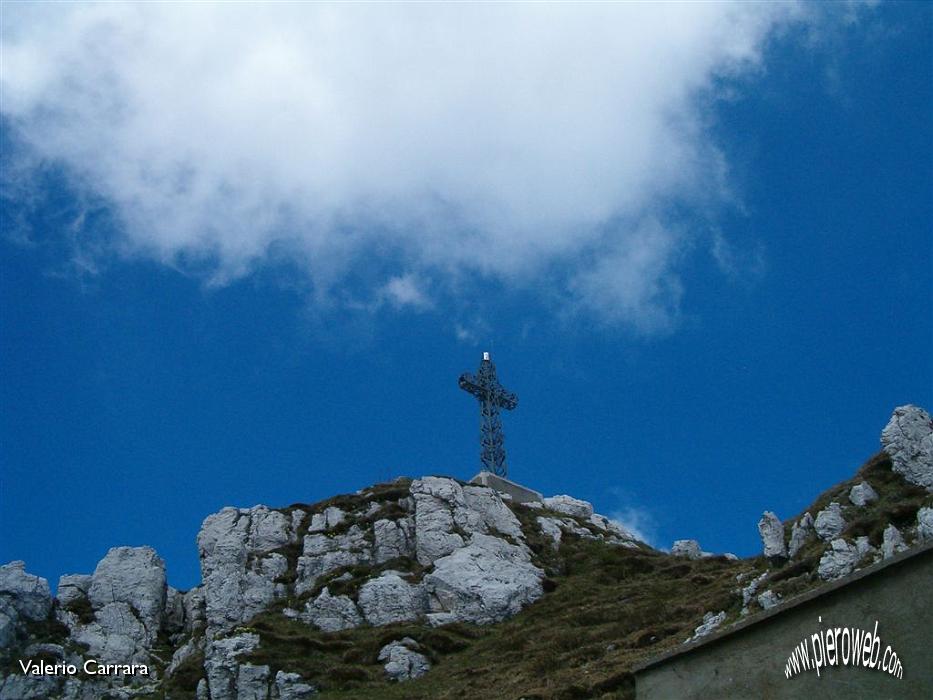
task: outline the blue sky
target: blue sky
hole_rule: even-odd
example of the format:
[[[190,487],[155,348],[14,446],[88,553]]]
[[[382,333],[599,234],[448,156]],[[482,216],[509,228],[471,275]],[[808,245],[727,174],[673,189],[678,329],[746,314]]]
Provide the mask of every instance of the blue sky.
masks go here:
[[[20,559],[54,584],[60,574],[91,571],[110,546],[150,544],[166,559],[170,583],[184,589],[199,581],[195,536],[203,518],[225,505],[308,503],[401,475],[447,474],[467,480],[478,467],[478,407],[455,381],[491,348],[503,383],[520,396],[519,408],[504,417],[511,476],[547,494],[569,493],[637,528],[659,547],[689,536],[711,551],[758,552],[757,520],[766,508],[790,518],[877,450],[879,432],[897,404],[933,405],[933,74],[933,12],[927,4],[842,5],[494,6],[283,6],[265,14],[244,6],[34,6],[5,3],[3,33],[2,236],[0,240],[0,560]]]

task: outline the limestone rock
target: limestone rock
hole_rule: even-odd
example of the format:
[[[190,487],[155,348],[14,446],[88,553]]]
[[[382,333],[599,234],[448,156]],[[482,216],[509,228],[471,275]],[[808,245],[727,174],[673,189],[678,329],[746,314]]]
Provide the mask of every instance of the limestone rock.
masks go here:
[[[788,550],[788,554],[792,559],[797,554],[814,532],[814,522],[810,513],[806,512],[793,526]]]
[[[374,560],[378,564],[397,558],[414,556],[414,527],[410,518],[404,518],[399,520],[380,519],[375,522],[373,527],[374,539]]]
[[[254,650],[259,644],[259,635],[252,633],[245,633],[229,637],[214,639],[208,642],[205,652],[205,660],[206,684],[211,700],[237,700],[240,696],[239,687],[240,675],[238,658]],[[243,697],[248,697],[253,688],[244,687]],[[250,682],[249,671],[243,681]]]
[[[12,674],[0,680],[0,700],[48,700],[59,693],[60,679],[53,676],[40,676]]]
[[[270,682],[271,674],[269,666],[244,663],[238,665],[237,674],[237,700],[267,700],[270,696]]]
[[[166,677],[171,677],[179,667],[201,649],[203,638],[200,639],[190,638],[186,642],[176,649],[169,664],[166,668],[165,673]]]
[[[751,581],[742,589],[743,605],[743,612],[747,612],[747,607],[754,598],[761,583],[767,578],[768,574],[767,571]]]
[[[674,541],[671,550],[671,555],[676,556],[682,556],[691,559],[698,559],[709,556],[710,554],[702,551],[697,540],[688,539]]]
[[[824,541],[828,541],[838,537],[842,533],[846,526],[846,522],[843,516],[841,505],[837,502],[831,502],[826,508],[818,513],[814,522],[814,528],[818,536]]]
[[[901,475],[909,482],[933,491],[933,419],[924,409],[911,405],[905,405],[895,409],[891,418],[881,434],[881,444],[883,449],[891,457],[893,470]]]
[[[862,481],[861,483],[851,488],[849,495],[849,499],[854,505],[863,507],[872,502],[876,501],[879,497],[877,493],[868,482]]]
[[[389,643],[380,650],[378,657],[378,661],[385,661],[385,673],[390,680],[403,681],[417,678],[423,675],[431,668],[431,664],[425,656],[417,651],[420,647],[413,639],[406,637],[401,640]]]
[[[183,594],[183,601],[185,625],[184,631],[190,635],[198,633],[205,629],[206,625],[206,600],[203,586],[197,586]]]
[[[885,529],[883,534],[882,553],[884,559],[888,559],[900,551],[904,551],[907,547],[900,532],[896,526],[889,524]]]
[[[464,546],[463,537],[455,531],[456,526],[463,530],[463,523],[455,521],[454,514],[466,512],[466,503],[462,488],[455,480],[436,477],[427,477],[413,481],[410,490],[415,503],[416,555],[419,562],[424,565],[429,565],[439,558],[447,555]]]
[[[149,644],[154,642],[161,625],[166,595],[166,583],[164,562],[151,547],[116,547],[109,550],[106,556],[97,565],[88,590],[88,599],[96,612],[113,603],[125,603],[137,612],[140,621],[146,629]]]
[[[707,612],[704,616],[702,623],[696,628],[693,636],[686,641],[688,642],[696,640],[711,633],[724,622],[726,615],[725,610],[715,614],[711,612]]]
[[[829,546],[821,557],[818,568],[818,576],[824,580],[834,580],[847,575],[853,571],[861,558],[857,546],[849,543],[843,539],[838,538],[832,540]]]
[[[524,536],[518,519],[509,507],[504,504],[503,495],[492,488],[474,485],[463,486],[463,493],[467,508],[479,515],[480,522],[474,525],[464,527],[469,532],[475,531],[492,534],[497,533],[509,536],[518,540],[523,540]]]
[[[0,567],[0,599],[5,599],[18,616],[25,619],[38,621],[47,618],[51,609],[52,603],[49,585],[47,580],[41,577],[27,573],[24,561],[13,561]]]
[[[595,513],[591,503],[565,495],[558,495],[544,499],[544,506],[551,510],[580,518],[587,519]]]
[[[917,517],[918,524],[917,527],[917,533],[919,538],[925,540],[933,539],[933,507],[923,507],[918,510]]]
[[[763,544],[763,552],[765,556],[769,558],[780,557],[786,557],[787,553],[784,538],[784,529],[782,523],[773,512],[765,511],[758,524],[758,528]]]
[[[296,593],[300,594],[313,588],[320,576],[343,567],[371,563],[373,556],[373,548],[365,532],[355,523],[345,532],[334,535],[329,535],[320,533],[310,534],[305,537],[303,545],[303,554],[298,558],[297,569]]]
[[[609,539],[612,540],[613,536],[618,539],[630,542],[636,542],[635,536],[625,528],[621,524],[602,515],[594,513],[589,517],[588,522],[599,529],[604,531],[610,535]]]
[[[343,510],[337,507],[328,507],[321,513],[317,513],[313,514],[307,532],[312,533],[322,532],[333,528],[345,520],[345,514]]]
[[[329,632],[358,627],[363,623],[363,619],[352,599],[344,595],[332,596],[326,586],[314,601],[308,601],[300,618],[304,622],[314,625],[323,631]]]
[[[79,600],[87,598],[88,591],[92,580],[91,575],[64,575],[59,578],[56,597],[61,605],[67,606]]]
[[[250,509],[225,508],[205,519],[197,538],[204,588],[206,619],[209,628],[213,630],[226,630],[247,621],[287,593],[286,586],[278,580],[286,573],[287,561],[283,555],[272,551],[295,541],[296,535],[292,528],[295,518],[260,505]]]
[[[560,521],[551,517],[538,516],[536,520],[540,528],[543,535],[551,539],[553,548],[557,550],[560,544],[562,536],[562,531]]]
[[[428,617],[432,624],[441,624],[451,621],[460,621],[487,624],[500,621],[517,613],[526,605],[538,599],[543,593],[542,583],[543,571],[533,564],[526,547],[511,544],[499,538],[477,533],[471,537],[469,545],[435,561],[435,569],[423,579],[431,613]]]
[[[21,625],[26,620],[43,620],[48,616],[52,606],[50,591],[47,580],[26,572],[24,561],[14,561],[0,567],[0,649],[12,644]]]
[[[767,590],[757,596],[757,602],[764,611],[774,607],[780,603],[780,596],[772,590]]]
[[[317,687],[304,681],[304,680],[298,673],[288,673],[280,670],[276,673],[275,680],[275,689],[273,697],[279,700],[307,700],[318,693]]]
[[[157,632],[149,629],[136,615],[133,607],[127,602],[119,601],[107,603],[95,611],[95,620],[87,625],[76,626],[72,631],[73,638],[78,642],[87,645],[89,657],[108,663],[149,663],[149,650],[155,641]]]
[[[358,603],[367,622],[375,627],[400,622],[416,620],[422,616],[426,610],[426,602],[423,589],[420,585],[414,585],[404,580],[399,572],[389,570],[382,573],[379,577],[366,582],[360,589]]]

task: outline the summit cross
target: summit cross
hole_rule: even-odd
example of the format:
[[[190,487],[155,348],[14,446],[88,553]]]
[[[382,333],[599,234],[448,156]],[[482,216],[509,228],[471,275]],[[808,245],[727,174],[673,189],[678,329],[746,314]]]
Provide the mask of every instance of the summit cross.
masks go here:
[[[480,404],[481,469],[507,478],[506,454],[504,447],[504,436],[498,409],[512,410],[517,407],[518,397],[500,386],[489,352],[484,352],[479,369],[475,377],[469,373],[462,374],[459,379],[459,387],[475,396]]]

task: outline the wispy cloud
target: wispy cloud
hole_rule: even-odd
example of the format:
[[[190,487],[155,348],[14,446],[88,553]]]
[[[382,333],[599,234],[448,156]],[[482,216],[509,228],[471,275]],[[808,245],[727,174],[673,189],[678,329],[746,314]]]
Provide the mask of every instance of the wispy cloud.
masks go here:
[[[60,167],[72,188],[107,203],[120,234],[107,242],[111,251],[195,269],[215,284],[223,284],[282,254],[306,270],[321,300],[377,257],[399,262],[351,298],[381,299],[387,306],[425,309],[431,303],[419,281],[431,279],[432,290],[464,295],[463,279],[474,273],[494,277],[508,287],[537,290],[606,320],[648,333],[669,330],[676,322],[682,292],[676,264],[690,237],[659,214],[670,202],[721,201],[727,186],[723,157],[704,129],[704,111],[728,78],[759,70],[768,36],[802,17],[800,5],[785,3],[596,4],[588,5],[348,4],[34,4],[5,6],[3,30],[3,113],[12,142],[6,166]]]
[[[612,511],[608,517],[634,535],[637,539],[654,547],[658,547],[657,536],[657,525],[656,521],[649,511],[641,507],[631,506]]]

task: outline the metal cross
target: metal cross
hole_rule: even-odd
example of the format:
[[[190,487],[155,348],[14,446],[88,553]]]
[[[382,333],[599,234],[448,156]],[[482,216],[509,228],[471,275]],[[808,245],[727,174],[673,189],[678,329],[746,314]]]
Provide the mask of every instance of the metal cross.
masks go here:
[[[462,374],[459,379],[460,388],[472,394],[479,400],[481,421],[481,456],[482,470],[492,472],[498,476],[507,477],[506,456],[504,446],[504,436],[498,409],[512,410],[517,407],[518,397],[501,386],[497,379],[495,367],[491,360],[489,352],[484,352],[482,361],[475,377],[468,373]]]

